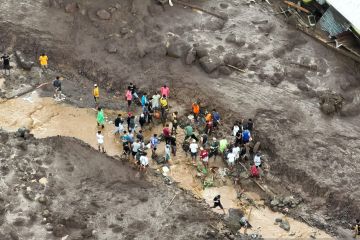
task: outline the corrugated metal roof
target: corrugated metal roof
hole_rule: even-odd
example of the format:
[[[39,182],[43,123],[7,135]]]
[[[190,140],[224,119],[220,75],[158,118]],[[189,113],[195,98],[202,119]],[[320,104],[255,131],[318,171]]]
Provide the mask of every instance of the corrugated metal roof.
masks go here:
[[[347,19],[357,31],[360,31],[360,0],[327,0],[328,4],[332,5],[333,7]]]
[[[328,32],[330,36],[335,36],[345,31],[347,31],[350,26],[349,22],[332,6],[330,7],[329,7],[327,11],[326,11],[318,22],[318,23],[323,31]]]

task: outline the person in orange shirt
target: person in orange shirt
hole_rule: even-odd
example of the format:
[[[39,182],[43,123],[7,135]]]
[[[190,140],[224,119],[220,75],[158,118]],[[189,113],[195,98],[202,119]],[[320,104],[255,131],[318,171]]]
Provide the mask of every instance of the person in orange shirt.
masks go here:
[[[39,58],[40,65],[44,72],[48,67],[48,58],[45,53],[44,54],[43,52]]]
[[[194,115],[194,118],[196,122],[198,121],[198,117],[200,112],[200,107],[198,103],[197,102],[193,102],[195,103],[192,103],[192,111]]]

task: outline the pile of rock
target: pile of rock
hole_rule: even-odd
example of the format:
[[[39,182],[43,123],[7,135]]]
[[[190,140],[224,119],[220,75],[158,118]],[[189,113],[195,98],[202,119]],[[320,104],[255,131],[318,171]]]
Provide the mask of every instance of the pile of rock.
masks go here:
[[[284,218],[276,218],[275,221],[276,226],[278,224],[280,225],[278,226],[286,231],[290,231],[290,225],[288,221]]]
[[[294,208],[298,206],[302,201],[302,199],[301,198],[297,198],[293,196],[289,196],[285,197],[277,197],[273,198],[270,202],[270,207],[273,211],[277,211],[281,210],[285,208]]]

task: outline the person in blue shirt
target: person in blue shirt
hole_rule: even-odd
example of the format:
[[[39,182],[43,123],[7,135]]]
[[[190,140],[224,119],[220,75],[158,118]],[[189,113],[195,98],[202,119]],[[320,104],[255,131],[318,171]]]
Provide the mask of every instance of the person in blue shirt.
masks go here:
[[[216,128],[220,123],[220,119],[221,121],[220,114],[215,110],[217,109],[213,109],[212,113],[213,121],[213,127]]]
[[[157,134],[154,134],[152,138],[151,136],[150,143],[152,151],[152,155],[155,155],[157,148],[157,147],[159,143],[159,141],[157,137]]]
[[[251,138],[251,134],[249,130],[247,129],[245,129],[242,133],[242,140],[244,144],[248,143],[249,142]]]
[[[145,107],[148,103],[147,93],[145,93],[142,95],[141,102],[143,109],[145,108]]]

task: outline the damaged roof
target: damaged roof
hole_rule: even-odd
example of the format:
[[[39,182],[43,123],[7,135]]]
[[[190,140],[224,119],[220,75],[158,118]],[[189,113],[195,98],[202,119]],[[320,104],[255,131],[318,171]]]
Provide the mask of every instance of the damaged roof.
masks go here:
[[[359,14],[360,6],[360,0],[327,0],[328,4],[332,5],[336,10],[340,13],[350,22],[357,32],[360,32],[360,12]]]

